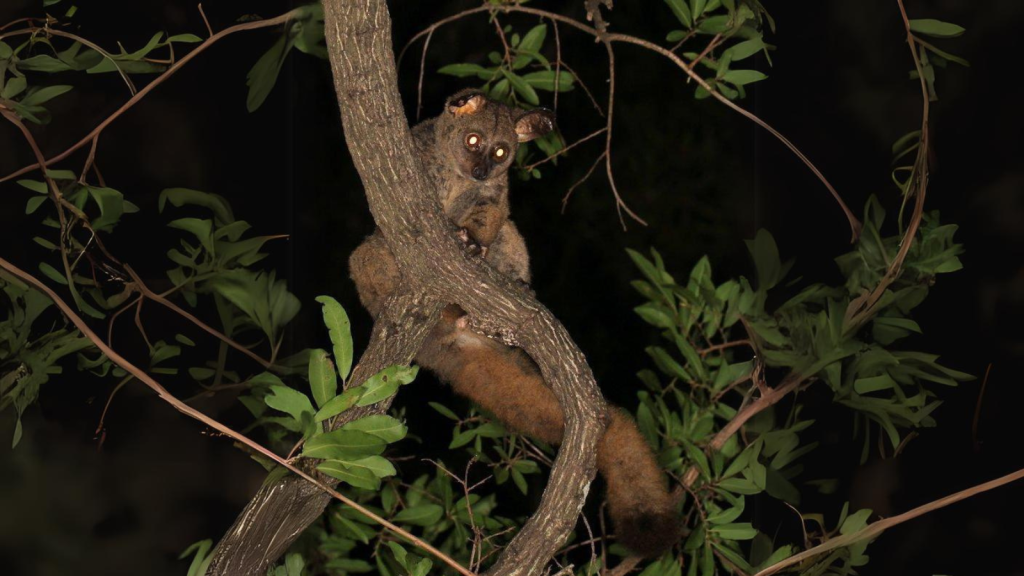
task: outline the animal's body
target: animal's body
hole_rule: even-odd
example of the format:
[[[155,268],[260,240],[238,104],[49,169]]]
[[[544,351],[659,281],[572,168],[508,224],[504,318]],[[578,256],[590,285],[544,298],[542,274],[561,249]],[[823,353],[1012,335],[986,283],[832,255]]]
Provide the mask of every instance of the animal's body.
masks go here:
[[[525,242],[509,218],[508,171],[519,143],[547,134],[554,126],[552,114],[541,109],[528,112],[487,100],[481,93],[469,91],[453,95],[441,116],[419,124],[412,130],[420,161],[435,185],[444,214],[463,231],[465,239],[479,247],[480,254],[493,268],[525,285],[530,281],[529,260]],[[538,368],[522,350],[509,347],[465,328],[461,308],[448,306],[415,360],[515,431],[554,444],[560,443],[564,428],[564,415],[553,393],[541,376]],[[613,408],[598,448],[598,467],[607,482],[609,509],[619,539],[634,552],[646,556],[661,554],[679,538],[679,522],[674,499],[667,490],[666,480],[649,446],[625,412]],[[350,257],[350,271],[364,305],[375,318],[386,300],[402,282],[398,267],[381,234],[377,230]]]

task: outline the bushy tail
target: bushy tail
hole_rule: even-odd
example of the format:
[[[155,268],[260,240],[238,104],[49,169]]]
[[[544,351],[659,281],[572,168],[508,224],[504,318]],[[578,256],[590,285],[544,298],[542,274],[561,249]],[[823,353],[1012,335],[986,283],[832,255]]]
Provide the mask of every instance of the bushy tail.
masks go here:
[[[656,557],[668,550],[680,537],[681,527],[674,499],[668,490],[665,475],[658,464],[652,450],[631,419],[623,410],[612,407],[611,418],[598,450],[598,467],[607,482],[608,511],[614,523],[618,540],[634,553],[644,557]]]
[[[551,444],[561,443],[564,426],[564,416],[555,396],[543,380],[536,366],[526,354],[465,330],[455,329],[453,312],[447,309],[443,318],[417,358],[417,362],[436,373],[443,380],[449,382],[455,391],[473,401],[502,421],[508,428]],[[666,478],[648,444],[626,413],[611,407],[609,424],[598,446],[598,468],[607,481],[609,511],[619,540],[634,553],[646,557],[655,557],[669,549],[680,537],[680,524],[674,500],[667,488]]]

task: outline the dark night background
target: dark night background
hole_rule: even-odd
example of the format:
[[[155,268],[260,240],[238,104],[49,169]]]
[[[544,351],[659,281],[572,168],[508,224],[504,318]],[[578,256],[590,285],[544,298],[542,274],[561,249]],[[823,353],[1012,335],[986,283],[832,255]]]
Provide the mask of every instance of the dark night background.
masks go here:
[[[513,216],[532,249],[535,289],[584,350],[605,393],[612,400],[635,408],[636,372],[650,364],[642,349],[658,336],[631,311],[641,301],[628,285],[637,275],[623,249],[656,246],[679,277],[703,254],[710,254],[717,278],[753,272],[742,241],[763,227],[774,233],[784,258],[796,257],[795,277],[832,282],[839,276],[831,259],[849,249],[845,220],[825,188],[778,141],[713,100],[695,101],[680,71],[658,56],[620,45],[614,157],[623,198],[651,225],[619,227],[609,187],[599,170],[560,213],[562,195],[601,151],[599,139],[581,146],[536,182],[513,183]],[[804,478],[839,477],[837,497],[808,497],[800,509],[834,518],[844,498],[887,517],[1024,466],[1016,422],[1023,398],[1019,376],[1024,344],[1018,329],[1024,319],[1024,210],[1020,90],[1013,84],[1020,62],[1013,39],[1024,24],[1024,3],[959,0],[907,0],[910,17],[931,17],[964,25],[969,33],[942,45],[970,60],[973,67],[941,69],[932,117],[936,158],[927,204],[959,227],[965,270],[941,278],[916,316],[924,331],[904,345],[941,355],[947,365],[980,377],[955,389],[940,389],[939,427],[924,430],[895,461],[873,456],[861,467],[848,415],[809,393],[818,421],[806,437],[822,441]],[[331,293],[352,313],[358,351],[371,328],[346,272],[347,255],[373,227],[359,181],[346,151],[327,63],[293,51],[268,102],[253,115],[245,112],[245,73],[276,37],[277,30],[235,34],[208,50],[112,125],[101,138],[97,159],[109,184],[143,209],[120,224],[109,248],[155,283],[163,282],[171,240],[155,207],[160,189],[181,186],[223,194],[257,234],[290,234],[270,247],[270,260],[304,304],[287,344],[294,350],[326,341],[313,297]],[[7,448],[14,422],[10,409],[0,419],[0,572],[30,576],[74,574],[184,574],[188,565],[174,557],[193,541],[220,537],[261,481],[263,471],[244,456],[134,383],[116,396],[101,447],[93,431],[112,384],[81,378],[72,368],[51,380],[25,416],[25,437],[14,452]],[[756,62],[770,77],[740,102],[787,135],[823,170],[858,215],[868,194],[878,194],[893,215],[899,202],[888,175],[891,142],[920,124],[920,95],[894,0],[832,1],[765,1],[778,24],[772,67]],[[871,561],[861,574],[1024,575],[1019,542],[1024,533],[1024,483],[990,492],[891,530],[869,547]],[[84,3],[75,18],[82,34],[106,46],[140,47],[155,31],[206,33],[194,1]],[[54,122],[33,130],[48,156],[67,148],[128,97],[116,75],[66,78],[80,88],[53,102]],[[428,54],[423,112],[434,115],[447,95],[463,86],[458,79],[431,73],[448,62],[480,62],[501,45],[480,15],[437,31]],[[39,218],[22,214],[29,191],[7,182],[0,186],[0,255],[31,271],[46,253],[29,239],[40,233]],[[618,2],[610,17],[613,29],[655,40],[665,37],[672,16],[663,2]],[[463,407],[449,392],[425,377],[400,396],[413,432],[446,441],[445,420],[419,408],[428,398]],[[391,1],[398,46],[428,23],[474,5],[471,1]],[[604,101],[607,57],[590,39],[562,28],[565,57]],[[602,125],[582,90],[559,97],[559,124],[570,142]],[[246,12],[268,17],[287,11],[289,2],[208,2],[205,8],[215,30],[226,27]],[[0,175],[30,163],[30,152],[12,125],[0,126]],[[800,530],[792,514],[765,503],[754,506],[754,523],[769,534]],[[414,114],[419,44],[399,69],[408,112]],[[0,0],[0,23],[42,12],[40,0]],[[113,345],[139,361],[146,358],[129,319],[119,324]],[[199,404],[204,411],[238,425],[246,416],[229,397]],[[152,305],[145,313],[150,330],[174,332],[177,321]],[[582,1],[536,3],[540,7],[582,18]],[[981,378],[992,364],[975,436],[971,435]],[[167,380],[175,394],[192,395],[196,388],[183,378]],[[508,16],[503,21],[523,28],[537,19]],[[77,172],[85,158],[81,152],[65,164]]]

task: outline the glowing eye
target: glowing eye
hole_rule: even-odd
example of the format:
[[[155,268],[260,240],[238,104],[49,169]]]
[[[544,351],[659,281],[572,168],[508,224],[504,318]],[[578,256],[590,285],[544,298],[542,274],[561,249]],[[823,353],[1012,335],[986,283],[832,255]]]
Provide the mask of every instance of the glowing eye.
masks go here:
[[[495,157],[501,159],[499,158],[503,158],[505,154],[505,150],[502,148],[497,148],[494,153]]]
[[[480,137],[475,134],[469,134],[466,138],[466,146],[470,148],[475,148],[479,146],[480,142]]]

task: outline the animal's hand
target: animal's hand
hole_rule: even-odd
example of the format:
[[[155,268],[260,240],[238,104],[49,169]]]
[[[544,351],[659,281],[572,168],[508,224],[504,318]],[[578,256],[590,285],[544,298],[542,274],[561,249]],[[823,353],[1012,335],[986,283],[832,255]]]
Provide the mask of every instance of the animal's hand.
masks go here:
[[[475,256],[486,257],[487,253],[487,247],[483,246],[478,243],[471,237],[467,228],[459,228],[458,237],[465,243],[471,256]]]
[[[516,284],[532,296],[536,296],[535,292],[530,286],[528,282],[522,279],[516,279]]]

